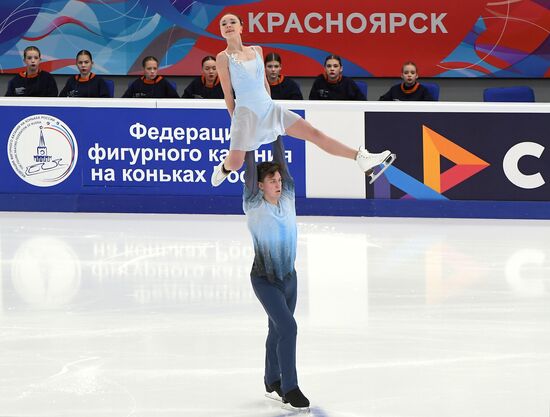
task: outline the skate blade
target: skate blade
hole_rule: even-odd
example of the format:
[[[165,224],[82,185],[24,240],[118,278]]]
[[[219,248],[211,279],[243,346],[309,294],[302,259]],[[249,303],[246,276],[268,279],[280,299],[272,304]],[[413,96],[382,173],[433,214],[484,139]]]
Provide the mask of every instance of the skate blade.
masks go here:
[[[265,397],[272,400],[282,403],[282,398],[275,392],[271,392],[273,393],[265,393]]]
[[[310,409],[309,407],[299,408],[293,407],[291,404],[287,403],[283,403],[282,408],[288,411],[293,411],[291,412],[302,414],[310,414]]]
[[[368,174],[369,178],[369,184],[372,184],[393,164],[396,159],[396,155],[394,154],[390,154],[386,159],[380,166],[381,167],[379,171],[375,173],[373,169],[371,173]]]

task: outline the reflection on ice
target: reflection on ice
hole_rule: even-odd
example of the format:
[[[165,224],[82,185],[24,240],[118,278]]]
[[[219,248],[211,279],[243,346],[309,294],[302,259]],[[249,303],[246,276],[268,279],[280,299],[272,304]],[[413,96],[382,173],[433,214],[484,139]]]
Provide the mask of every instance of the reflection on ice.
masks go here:
[[[40,308],[55,308],[68,304],[78,292],[81,282],[81,265],[80,261],[70,245],[56,237],[45,236],[47,237],[30,237],[18,246],[11,262],[11,277],[15,293],[20,296],[22,301],[28,305]]]
[[[0,213],[0,416],[162,416],[282,416],[290,414],[262,396],[263,346],[267,327],[261,307],[253,295],[248,277],[253,256],[251,241],[242,216],[210,216]],[[312,416],[347,416],[547,416],[550,410],[547,378],[550,373],[550,277],[550,225],[546,222],[528,221],[314,218],[300,218],[297,267],[299,283],[298,320],[298,368],[301,387],[312,401]]]

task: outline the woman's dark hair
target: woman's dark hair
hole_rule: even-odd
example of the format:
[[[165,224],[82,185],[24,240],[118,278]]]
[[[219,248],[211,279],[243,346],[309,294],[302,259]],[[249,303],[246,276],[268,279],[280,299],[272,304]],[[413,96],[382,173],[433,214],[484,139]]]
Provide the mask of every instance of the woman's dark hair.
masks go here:
[[[342,64],[341,57],[337,55],[329,55],[325,58],[324,65],[325,67],[328,61],[329,60],[333,59],[338,61],[341,66]]]
[[[274,162],[263,162],[257,165],[257,171],[258,181],[261,182],[267,177],[269,176],[273,176],[276,172],[280,172],[280,166],[278,163]]]
[[[78,57],[82,55],[86,55],[89,56],[90,60],[93,61],[92,55],[90,51],[86,50],[81,50],[77,53],[76,58],[77,61],[78,59]]]
[[[23,58],[27,58],[26,57],[27,52],[31,51],[35,51],[38,52],[39,57],[41,57],[41,53],[38,47],[34,46],[29,46],[25,48],[23,54]]]
[[[159,62],[157,58],[153,56],[146,56],[142,61],[142,67],[145,68],[146,62],[152,60],[156,62],[158,66]]]
[[[279,62],[279,64],[282,64],[282,61],[280,55],[274,52],[271,52],[267,54],[264,60],[264,64],[267,64],[268,62],[275,61]]]
[[[206,61],[211,60],[216,61],[216,58],[214,56],[208,55],[204,57],[201,62],[201,67],[203,66]]]

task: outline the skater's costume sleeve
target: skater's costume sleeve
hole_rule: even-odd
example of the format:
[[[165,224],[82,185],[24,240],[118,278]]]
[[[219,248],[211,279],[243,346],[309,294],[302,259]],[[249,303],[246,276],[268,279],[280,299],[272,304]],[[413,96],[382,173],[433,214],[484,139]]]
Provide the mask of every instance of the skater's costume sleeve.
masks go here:
[[[257,168],[255,160],[255,151],[247,151],[245,157],[245,163],[246,165],[244,177],[245,183],[243,193],[243,209],[245,214],[251,206],[256,206],[263,198],[263,196],[259,189],[258,183]]]
[[[286,161],[284,143],[281,135],[276,140],[272,145],[273,149],[273,161],[280,165],[280,173],[282,178],[283,184],[283,194],[290,198],[294,199],[295,189],[295,184],[292,176],[291,175]]]

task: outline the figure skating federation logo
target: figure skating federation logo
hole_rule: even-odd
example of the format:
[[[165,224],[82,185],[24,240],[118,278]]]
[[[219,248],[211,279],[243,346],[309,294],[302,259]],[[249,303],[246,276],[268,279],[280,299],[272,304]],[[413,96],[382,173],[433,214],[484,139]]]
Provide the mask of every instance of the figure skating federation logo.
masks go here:
[[[17,124],[10,134],[7,149],[10,162],[13,169],[21,179],[34,186],[45,187],[53,186],[62,182],[70,175],[77,163],[78,151],[76,139],[70,128],[63,122],[57,118],[49,115],[40,114],[28,117]]]

